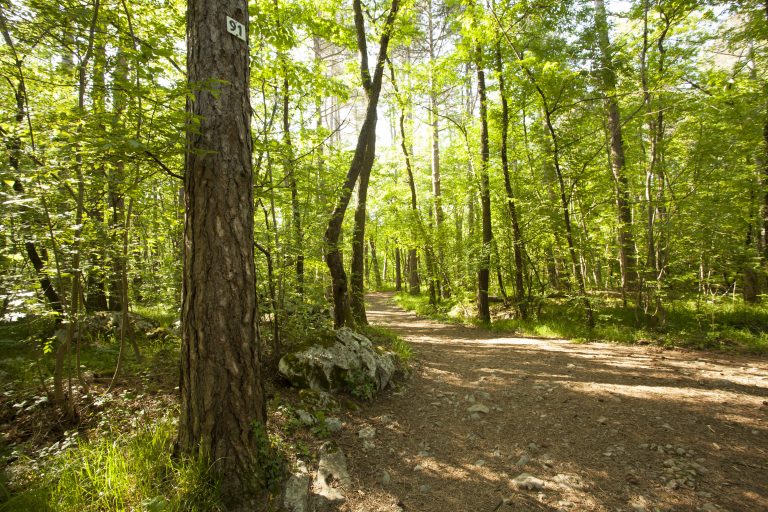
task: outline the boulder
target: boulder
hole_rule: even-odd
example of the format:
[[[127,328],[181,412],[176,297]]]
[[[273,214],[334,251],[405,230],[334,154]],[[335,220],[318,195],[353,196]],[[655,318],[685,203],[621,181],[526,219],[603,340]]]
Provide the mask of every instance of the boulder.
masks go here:
[[[304,463],[299,461],[296,471],[292,473],[286,484],[284,495],[284,508],[289,512],[309,512],[309,495],[310,491],[311,477]]]
[[[349,491],[351,488],[351,479],[349,475],[345,456],[341,449],[334,450],[328,446],[324,446],[321,451],[317,470],[312,487],[316,508],[324,509],[328,505],[337,506],[347,500],[343,491]]]
[[[395,353],[377,350],[368,338],[347,328],[337,329],[332,340],[316,344],[283,356],[279,362],[279,373],[294,385],[315,390],[344,390],[355,394],[370,395],[385,388],[390,382],[397,369]]]

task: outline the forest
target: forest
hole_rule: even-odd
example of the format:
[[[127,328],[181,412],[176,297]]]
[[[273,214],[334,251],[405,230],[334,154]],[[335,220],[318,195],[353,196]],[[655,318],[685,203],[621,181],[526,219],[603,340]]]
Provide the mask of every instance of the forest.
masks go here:
[[[757,510],[768,506],[768,305],[768,4],[750,1],[587,0],[0,0],[0,510],[420,510]],[[415,439],[389,467],[369,466],[379,450],[397,451],[386,435],[437,403],[455,411],[413,430],[438,428],[446,439],[476,438],[486,451],[476,456],[457,441],[442,447]],[[597,415],[565,453],[554,447],[570,411],[539,412],[546,429],[500,420],[503,411],[534,406],[537,392],[571,404],[592,399],[572,412]],[[612,463],[627,450],[641,451],[632,461],[667,455],[662,476],[623,466],[630,489],[605,482],[606,468],[582,455],[594,447]],[[599,449],[620,427],[621,412],[636,416],[634,433]],[[300,357],[325,351],[336,366],[317,370]],[[737,485],[726,474],[735,464],[750,468]],[[511,480],[491,462],[512,457]],[[699,456],[727,446],[717,464]],[[311,489],[308,496],[291,497],[292,485]],[[515,439],[508,453],[492,439]],[[439,465],[476,467],[454,474]],[[566,455],[580,471],[566,473]],[[684,394],[681,385],[711,395]],[[730,410],[707,410],[710,401]]]

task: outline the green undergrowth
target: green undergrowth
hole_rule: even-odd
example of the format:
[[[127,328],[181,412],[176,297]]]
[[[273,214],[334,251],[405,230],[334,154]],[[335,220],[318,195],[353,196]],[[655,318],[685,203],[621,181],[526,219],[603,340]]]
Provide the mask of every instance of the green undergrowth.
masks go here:
[[[29,482],[24,490],[0,505],[0,511],[60,511],[84,512],[108,510],[183,511],[218,511],[218,485],[212,475],[210,464],[202,459],[176,458],[172,456],[176,426],[169,417],[160,421],[130,434],[99,438],[91,442],[81,441],[78,445],[55,456],[42,468],[29,475]]]
[[[374,345],[382,347],[395,353],[402,364],[406,364],[412,359],[412,349],[409,343],[394,333],[382,327],[370,325],[364,325],[357,328],[361,333],[371,340]]]
[[[493,306],[494,320],[488,328],[495,332],[517,334],[523,336],[569,339],[578,342],[601,341],[628,344],[653,344],[662,346],[768,354],[768,307],[764,305],[753,305],[727,299],[708,301],[680,299],[666,305],[666,323],[661,327],[647,325],[641,313],[631,306],[625,308],[619,300],[603,297],[591,297],[597,324],[592,330],[586,326],[580,301],[566,298],[544,300],[532,305],[528,319],[517,318],[510,309],[497,305]],[[395,295],[395,301],[403,308],[431,318],[447,321],[476,324],[474,297],[462,297],[445,300],[437,305],[430,305],[427,296],[402,293]]]

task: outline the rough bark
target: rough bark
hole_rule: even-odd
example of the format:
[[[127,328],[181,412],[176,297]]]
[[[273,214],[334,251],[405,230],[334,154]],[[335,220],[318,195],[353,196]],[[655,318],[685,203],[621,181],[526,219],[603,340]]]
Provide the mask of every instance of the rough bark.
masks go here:
[[[186,210],[182,307],[182,336],[180,381],[181,409],[179,422],[178,447],[186,454],[207,456],[221,483],[221,498],[227,510],[252,510],[260,503],[263,484],[264,423],[266,419],[257,324],[254,247],[252,146],[250,124],[248,44],[225,30],[227,15],[243,24],[247,35],[249,22],[247,1],[242,0],[189,0],[187,15],[187,79],[194,92],[194,100],[188,102],[188,113],[201,121],[198,128],[188,127],[185,173],[185,206]]]

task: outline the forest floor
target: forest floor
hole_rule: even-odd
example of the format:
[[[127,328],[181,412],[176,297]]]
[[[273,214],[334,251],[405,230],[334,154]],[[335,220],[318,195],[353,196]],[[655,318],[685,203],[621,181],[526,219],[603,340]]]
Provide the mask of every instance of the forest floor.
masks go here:
[[[416,362],[406,385],[345,416],[346,427],[337,442],[347,456],[352,485],[342,511],[494,512],[507,510],[596,511],[768,511],[768,358],[640,346],[627,346],[512,337],[474,327],[440,323],[406,312],[391,303],[391,294],[369,294],[368,321],[401,335],[412,344]]]

